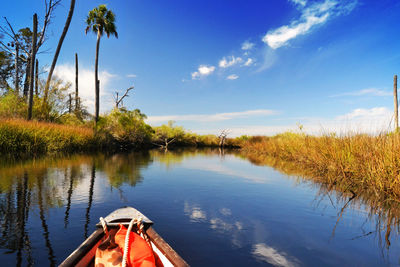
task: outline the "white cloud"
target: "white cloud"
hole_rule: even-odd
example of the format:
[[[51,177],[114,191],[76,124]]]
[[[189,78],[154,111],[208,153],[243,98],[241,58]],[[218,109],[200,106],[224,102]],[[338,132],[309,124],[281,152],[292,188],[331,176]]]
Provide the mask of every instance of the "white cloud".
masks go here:
[[[138,76],[135,74],[127,74],[126,77],[129,78],[135,78]]]
[[[390,120],[392,113],[390,110],[385,107],[376,107],[374,108],[368,109],[364,109],[362,108],[356,109],[347,114],[336,117],[337,120],[355,120],[353,119],[370,121],[376,119],[384,121]]]
[[[231,80],[235,80],[239,78],[239,76],[235,74],[233,74],[229,75],[226,79]]]
[[[191,73],[192,79],[199,79],[201,77],[207,76],[214,72],[215,68],[214,66],[201,65],[198,67],[198,71]]]
[[[299,261],[297,260],[290,260],[286,253],[277,251],[277,250],[263,243],[258,243],[253,246],[253,250],[252,252],[253,256],[270,264],[274,266],[287,267],[292,267],[297,266],[296,261]]]
[[[248,58],[246,62],[245,61],[244,66],[251,66],[253,64],[254,60],[252,58]]]
[[[362,96],[366,95],[375,96],[390,96],[394,93],[387,91],[383,90],[374,88],[370,88],[366,89],[363,89],[358,91],[348,92],[343,93],[330,96],[331,97],[350,96]]]
[[[244,50],[251,50],[254,46],[255,44],[248,41],[246,41],[242,44],[241,49]]]
[[[225,57],[219,61],[219,67],[224,68],[230,67],[237,64],[242,62],[244,60],[240,57],[231,56],[227,58]]]
[[[288,0],[290,1],[297,5],[303,6],[304,7],[306,5],[307,1],[305,0]]]
[[[393,115],[393,111],[385,107],[376,107],[369,109],[361,108],[355,109],[345,114],[337,116],[333,118],[303,118],[299,119],[299,123],[303,125],[303,132],[318,135],[332,133],[337,133],[338,135],[356,133],[379,134],[393,129],[392,121]],[[288,131],[299,131],[298,127],[295,123],[292,124],[263,126],[245,125],[226,128],[229,129],[229,136],[234,137],[244,135],[249,135],[253,136],[260,135],[267,135],[269,136]],[[195,132],[201,134],[219,134],[221,129],[214,129],[202,130],[191,129]]]
[[[94,74],[94,70],[83,67],[80,66],[78,79],[79,85],[79,96],[83,104],[87,107],[89,112],[94,113],[95,93]],[[99,74],[100,86],[100,111],[103,112],[112,107],[109,85],[111,80],[118,76],[102,70]],[[68,64],[64,64],[60,65],[57,65],[54,72],[54,75],[65,81],[71,82],[74,86],[75,82],[75,66]],[[75,90],[73,85],[71,89]]]
[[[314,3],[308,7],[302,8],[300,19],[292,21],[289,25],[284,25],[276,29],[269,31],[262,39],[268,46],[274,49],[284,46],[288,43],[288,41],[297,37],[297,36],[307,34],[314,26],[325,23],[329,17],[333,17],[350,12],[356,6],[357,0],[347,0],[343,1],[329,0],[324,0],[326,1]],[[292,1],[300,4],[301,0]]]
[[[222,121],[235,119],[242,118],[247,118],[255,116],[269,116],[278,114],[278,112],[274,110],[258,109],[260,110],[250,110],[241,112],[221,113],[205,115],[174,115],[152,116],[148,116],[146,123],[155,123],[166,122],[171,120],[178,121],[194,121],[201,122]]]

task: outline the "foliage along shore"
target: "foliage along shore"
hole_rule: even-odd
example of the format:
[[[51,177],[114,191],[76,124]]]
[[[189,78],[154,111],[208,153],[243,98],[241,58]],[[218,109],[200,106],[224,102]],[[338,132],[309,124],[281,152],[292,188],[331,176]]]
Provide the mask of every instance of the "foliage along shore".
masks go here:
[[[342,136],[331,135],[319,136],[312,136],[301,133],[286,133],[270,137],[252,137],[241,143],[243,155],[254,162],[263,163],[272,166],[276,166],[276,164],[271,165],[271,158],[282,162],[290,163],[290,173],[321,183],[326,184],[328,188],[353,195],[360,195],[369,196],[376,202],[389,204],[390,201],[400,202],[400,135],[396,133],[373,136],[361,134]]]
[[[9,156],[30,155],[41,155],[51,153],[59,153],[92,152],[105,150],[120,151],[134,150],[158,147],[163,148],[167,148],[165,142],[170,142],[170,147],[219,147],[219,138],[214,135],[199,135],[185,131],[182,127],[175,126],[171,123],[157,127],[152,127],[144,123],[143,118],[139,111],[126,111],[114,110],[109,114],[101,117],[97,126],[91,127],[89,122],[87,125],[73,125],[36,121],[29,121],[18,118],[6,119],[8,118],[0,118],[0,154]],[[225,147],[234,147],[233,139],[227,139]]]

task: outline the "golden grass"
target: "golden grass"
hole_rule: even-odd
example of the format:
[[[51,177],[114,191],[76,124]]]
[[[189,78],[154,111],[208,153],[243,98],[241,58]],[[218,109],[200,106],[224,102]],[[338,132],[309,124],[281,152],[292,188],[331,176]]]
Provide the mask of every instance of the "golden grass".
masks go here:
[[[242,143],[242,151],[254,160],[258,157],[269,156],[288,162],[294,163],[300,173],[307,177],[330,185],[343,192],[362,192],[374,195],[376,199],[400,201],[400,134],[383,134],[376,136],[372,136],[361,134],[338,137],[334,135],[326,135],[321,137],[290,133],[285,133],[272,137],[254,137]]]
[[[0,119],[0,153],[5,154],[19,154],[21,153],[32,154],[52,152],[70,152],[90,150],[96,147],[97,141],[94,132],[91,128],[75,126],[60,125],[58,124],[34,121],[28,121],[20,119]]]

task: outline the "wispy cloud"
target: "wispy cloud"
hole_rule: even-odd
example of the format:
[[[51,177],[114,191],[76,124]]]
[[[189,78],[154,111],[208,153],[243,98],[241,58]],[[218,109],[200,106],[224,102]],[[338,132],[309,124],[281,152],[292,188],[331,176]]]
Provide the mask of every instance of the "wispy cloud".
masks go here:
[[[242,62],[244,60],[240,57],[231,56],[229,57],[225,57],[219,61],[219,67],[224,68],[230,67]]]
[[[336,117],[336,119],[341,120],[349,120],[356,119],[361,120],[367,120],[369,121],[375,119],[389,119],[392,115],[392,113],[388,108],[384,107],[374,107],[376,108],[367,109],[359,108],[352,111],[344,115],[343,115]]]
[[[135,74],[127,74],[126,77],[129,78],[135,78],[138,76]]]
[[[241,49],[244,50],[251,50],[254,46],[255,44],[248,41],[246,41],[242,44]]]
[[[221,113],[213,114],[205,115],[207,114],[201,115],[174,115],[152,116],[148,116],[147,121],[149,123],[155,123],[166,122],[171,120],[178,121],[185,121],[206,122],[210,122],[230,120],[234,119],[243,118],[247,118],[255,116],[269,116],[278,114],[280,112],[273,110],[259,109],[257,110],[250,110],[241,112]]]
[[[268,47],[265,47],[262,53],[263,59],[262,58],[262,63],[258,69],[258,72],[268,69],[273,66],[277,59],[278,58],[275,50],[267,46]]]
[[[83,67],[80,66],[78,80],[79,78],[79,95],[83,104],[88,108],[89,112],[94,112],[95,95],[94,74],[94,70]],[[112,107],[111,99],[110,94],[110,90],[109,86],[112,79],[118,76],[107,71],[102,71],[99,73],[100,87],[100,102],[101,100],[100,108],[102,112]],[[70,64],[62,64],[55,67],[54,75],[60,78],[65,81],[71,82],[73,85],[75,82],[75,66]]]
[[[199,79],[199,78],[207,76],[214,72],[215,68],[215,66],[201,65],[198,67],[198,71],[196,71],[191,74],[193,80],[194,79]]]
[[[293,2],[302,5],[301,14],[300,18],[292,21],[289,25],[284,25],[276,29],[269,31],[262,39],[268,46],[274,49],[287,45],[288,41],[302,35],[304,35],[311,31],[314,26],[325,23],[329,18],[348,13],[356,6],[357,0],[345,0],[341,1],[331,0],[326,0],[322,2],[316,2],[306,7],[307,2],[299,0],[290,0]]]
[[[307,1],[305,0],[288,0],[291,2],[297,5],[303,6],[304,7],[306,5]]]
[[[375,134],[391,130],[393,127],[392,123],[393,111],[385,107],[376,107],[372,108],[361,108],[355,109],[347,113],[331,118],[315,118],[311,117],[307,118],[298,118],[298,122],[303,125],[303,132],[319,135],[333,132],[338,134],[361,133]],[[296,122],[291,124],[283,125],[271,125],[267,126],[261,125],[245,125],[232,127],[228,127],[230,135],[232,137],[244,135],[273,135],[288,131],[298,131],[299,129]],[[191,129],[195,132],[201,134],[219,134],[220,129],[200,129],[202,130]]]
[[[372,96],[391,96],[392,94],[392,92],[387,91],[379,89],[373,88],[366,88],[368,89],[364,89],[357,91],[348,92],[332,95],[330,97],[352,96],[363,96],[367,95]]]
[[[254,62],[255,61],[251,58],[248,58],[244,64],[244,66],[251,66]]]
[[[232,74],[226,77],[228,78],[225,79],[230,80],[235,80],[239,78],[239,76],[235,74]]]

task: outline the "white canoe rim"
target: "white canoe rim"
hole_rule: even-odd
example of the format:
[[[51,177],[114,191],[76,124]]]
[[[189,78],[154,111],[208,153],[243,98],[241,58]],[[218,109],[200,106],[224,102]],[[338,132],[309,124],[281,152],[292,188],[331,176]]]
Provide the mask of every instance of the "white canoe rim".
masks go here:
[[[144,229],[152,244],[153,252],[157,254],[165,267],[170,266],[175,266],[180,267],[189,266],[179,255],[151,226],[154,223],[137,210],[131,207],[124,207],[114,211],[104,218],[107,223],[110,233],[116,232],[120,223],[126,225],[133,219],[137,219],[141,218],[144,225]],[[99,246],[103,239],[104,233],[100,223],[97,224],[98,229],[93,232],[78,248],[74,251],[59,265],[60,267],[81,266],[94,266],[94,259],[97,247]]]

